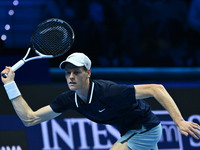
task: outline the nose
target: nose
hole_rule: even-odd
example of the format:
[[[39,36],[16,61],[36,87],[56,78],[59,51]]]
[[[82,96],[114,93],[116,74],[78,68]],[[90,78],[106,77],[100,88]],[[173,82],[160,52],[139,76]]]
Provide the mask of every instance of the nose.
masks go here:
[[[74,75],[72,71],[69,76],[70,79],[74,79]]]

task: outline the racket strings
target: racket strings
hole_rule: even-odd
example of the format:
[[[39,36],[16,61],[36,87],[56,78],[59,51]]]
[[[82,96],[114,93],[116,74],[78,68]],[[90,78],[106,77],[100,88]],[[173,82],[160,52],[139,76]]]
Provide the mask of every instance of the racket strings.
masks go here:
[[[31,40],[33,50],[34,49],[45,55],[50,55],[57,56],[61,55],[69,49],[73,43],[74,39],[74,35],[73,31],[70,26],[66,23],[54,21],[49,21],[39,25],[32,38],[32,42]]]

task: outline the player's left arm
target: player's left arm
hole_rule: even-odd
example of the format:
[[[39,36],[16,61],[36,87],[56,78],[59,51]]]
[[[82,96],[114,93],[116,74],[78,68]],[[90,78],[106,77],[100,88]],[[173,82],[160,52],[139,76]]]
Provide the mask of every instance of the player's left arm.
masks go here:
[[[200,130],[200,126],[198,124],[191,122],[185,121],[182,116],[177,106],[172,98],[164,87],[163,85],[157,84],[145,84],[141,85],[134,85],[135,89],[135,90],[136,99],[142,99],[150,97],[154,97],[169,113],[171,117],[175,123],[178,128],[180,132],[186,136],[188,136],[188,134],[192,135],[194,138],[199,139],[200,134],[196,129]]]

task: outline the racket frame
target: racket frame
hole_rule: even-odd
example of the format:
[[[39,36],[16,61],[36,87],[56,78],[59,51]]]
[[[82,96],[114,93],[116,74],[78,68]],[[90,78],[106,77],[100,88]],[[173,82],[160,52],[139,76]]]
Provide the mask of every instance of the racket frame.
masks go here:
[[[67,25],[71,31],[72,33],[72,42],[64,52],[56,56],[50,55],[45,55],[41,53],[37,50],[35,48],[31,48],[31,46],[29,47],[27,51],[25,56],[11,67],[11,68],[14,72],[25,64],[26,62],[37,59],[52,58],[57,57],[61,55],[62,55],[69,50],[74,42],[75,36],[74,32],[70,25],[66,22],[60,19],[54,18],[53,18],[46,20],[39,24],[32,36],[31,39],[31,44],[32,46],[33,42],[32,43],[33,37],[36,31],[39,27],[41,25],[48,22],[51,22],[52,20],[55,21],[62,23],[67,24]],[[27,59],[28,56],[31,50],[31,49],[35,51],[35,52],[38,56],[31,57]],[[3,74],[1,75],[5,78],[7,78],[7,74]]]
[[[28,48],[26,55],[22,58],[24,59],[19,60],[16,64],[11,67],[14,72],[26,63],[26,62],[37,59],[51,58],[55,57],[52,55],[45,55],[41,53],[36,50],[35,49],[36,54],[40,55],[38,56],[36,56],[26,59],[28,56],[31,50],[31,48]]]

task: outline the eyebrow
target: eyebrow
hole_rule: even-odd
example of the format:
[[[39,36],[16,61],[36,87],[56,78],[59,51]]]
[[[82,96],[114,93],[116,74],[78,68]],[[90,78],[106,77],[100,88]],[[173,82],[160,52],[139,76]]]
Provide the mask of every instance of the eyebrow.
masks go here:
[[[82,69],[78,67],[79,68],[75,67],[77,68],[73,67],[75,68],[66,68],[65,71],[71,71],[69,70],[78,71],[82,71]]]

